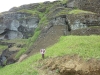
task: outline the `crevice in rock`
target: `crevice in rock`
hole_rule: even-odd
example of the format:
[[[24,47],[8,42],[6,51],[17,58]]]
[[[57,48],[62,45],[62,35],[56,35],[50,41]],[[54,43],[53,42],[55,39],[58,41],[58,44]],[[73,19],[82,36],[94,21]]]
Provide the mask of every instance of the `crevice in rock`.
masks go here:
[[[65,27],[67,27],[68,25],[68,31],[71,31],[71,27],[70,27],[67,17],[65,21],[65,22],[67,26]],[[66,28],[66,29],[67,29],[67,28]]]
[[[4,35],[10,30],[6,28],[3,33],[0,34],[0,35]]]
[[[2,52],[0,56],[0,66],[4,66],[15,63],[17,61],[14,59],[14,55],[18,52],[17,50],[11,51],[10,52],[9,48],[13,47],[14,43],[10,43],[0,42],[1,44],[6,45],[9,47],[2,51]]]

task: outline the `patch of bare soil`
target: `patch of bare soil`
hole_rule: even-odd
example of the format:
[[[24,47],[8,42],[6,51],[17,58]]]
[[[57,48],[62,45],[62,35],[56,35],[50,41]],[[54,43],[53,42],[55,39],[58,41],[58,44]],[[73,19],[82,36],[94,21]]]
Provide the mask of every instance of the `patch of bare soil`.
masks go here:
[[[44,59],[43,61],[40,60],[38,64],[38,68],[37,66],[39,73],[40,71],[41,75],[100,75],[100,60],[94,59],[85,60],[78,56],[79,55],[75,55],[71,56],[67,55],[65,56],[53,58]]]

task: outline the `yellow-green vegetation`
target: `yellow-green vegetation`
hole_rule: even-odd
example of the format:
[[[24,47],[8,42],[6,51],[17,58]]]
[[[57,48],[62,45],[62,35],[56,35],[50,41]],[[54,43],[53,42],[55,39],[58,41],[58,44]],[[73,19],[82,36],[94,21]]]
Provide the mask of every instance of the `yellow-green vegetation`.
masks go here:
[[[33,12],[33,10],[23,9],[16,12],[20,12],[27,13],[33,15],[37,15],[38,12],[34,10]]]
[[[55,56],[53,55],[57,56],[60,55],[61,56],[67,54],[77,54],[83,57],[84,58],[100,58],[100,42],[99,44],[100,40],[99,41],[100,37],[100,36],[97,36],[94,35],[90,36],[73,36],[61,37],[58,43],[51,47],[47,49],[49,51],[47,51],[49,56]]]
[[[42,25],[44,26],[48,24],[48,20],[46,16],[45,16],[42,18],[41,19],[39,23],[39,25],[43,26]]]
[[[64,9],[57,13],[55,16],[65,15],[70,14],[95,14],[95,13],[88,11],[86,11],[78,9],[73,9],[73,10],[70,8],[64,8]]]
[[[38,11],[38,8],[40,8],[43,7],[43,4],[40,4],[40,6],[37,8],[33,10],[31,9],[31,10],[28,10],[28,9],[23,9],[16,12],[23,12],[23,13],[28,13],[28,14],[31,14],[31,16],[28,16],[28,17],[24,17],[24,19],[26,19],[29,18],[35,15],[36,16],[40,18],[40,22],[39,22],[39,25],[43,24],[46,25],[48,23],[48,19],[47,20],[46,13],[47,13],[47,11],[46,12],[45,11],[43,13]],[[42,5],[42,6],[41,5]],[[41,7],[40,6],[41,6]],[[23,19],[23,18],[22,19]]]
[[[10,40],[7,40],[2,42],[12,43],[16,43],[14,44],[15,46],[20,45],[25,45],[24,48],[20,49],[20,51],[16,54],[15,58],[17,59],[23,54],[27,51],[27,47],[28,39],[14,39]],[[0,53],[1,52],[7,48],[7,46],[0,46],[0,51],[1,49]]]
[[[27,49],[23,48],[16,54],[15,58],[17,59],[23,54],[27,51],[25,50]]]
[[[34,43],[38,37],[40,33],[40,30],[36,30],[38,31],[35,31],[35,33],[32,37],[28,39],[27,45],[27,49],[31,47]]]
[[[57,13],[56,16],[65,15],[69,13],[69,12],[73,10],[69,8],[64,8],[64,9]]]
[[[87,59],[88,58],[100,58],[100,36],[93,35],[91,36],[62,36],[56,44],[46,49],[46,53],[45,56],[47,60],[49,56],[50,57],[54,58],[52,57],[62,56],[67,54],[74,55],[72,54],[77,54]],[[39,65],[37,64],[38,60],[42,59],[41,58],[41,54],[39,53],[38,53],[34,55],[23,61],[24,62],[17,63],[3,67],[4,68],[0,68],[0,75],[39,75],[38,71],[35,68],[36,65]]]
[[[88,11],[81,10],[79,9],[73,9],[73,10],[70,8],[62,8],[61,10],[58,8],[60,11],[56,13],[57,14],[52,17],[56,17],[61,15],[74,14],[95,14],[95,13]],[[54,13],[56,9],[53,11],[49,12],[49,15]]]
[[[79,9],[75,9],[73,10],[68,12],[68,14],[81,14],[84,13],[82,14],[87,13],[90,14],[88,13],[93,14],[95,14],[93,12],[81,10]]]
[[[1,52],[7,48],[7,46],[0,45],[0,55],[1,53]]]
[[[58,6],[60,6],[61,4],[66,4],[67,1],[69,0],[59,0],[59,1],[53,3],[48,3],[48,4],[40,3],[39,6],[37,6],[36,8],[34,8],[33,9],[31,8],[31,9],[22,9],[17,11],[17,12],[28,13],[28,14],[31,14],[32,16],[29,16],[29,17],[24,17],[24,20],[26,18],[26,19],[35,15],[35,16],[38,16],[40,18],[39,25],[47,25],[48,24],[48,18],[50,18],[50,17],[54,17],[54,16],[49,16],[54,13],[52,11],[59,7]],[[44,11],[43,12],[40,12],[39,10],[43,10],[44,9]],[[55,9],[54,8],[55,8]],[[22,18],[23,19],[23,18]]]
[[[59,0],[64,4],[66,4],[68,1],[69,0]]]
[[[13,64],[11,65],[6,66],[2,68],[0,68],[0,75],[38,75],[38,71],[35,70],[34,67],[36,65],[36,61],[42,58],[41,57],[39,54],[35,54],[37,55],[32,56],[26,60],[22,62]]]

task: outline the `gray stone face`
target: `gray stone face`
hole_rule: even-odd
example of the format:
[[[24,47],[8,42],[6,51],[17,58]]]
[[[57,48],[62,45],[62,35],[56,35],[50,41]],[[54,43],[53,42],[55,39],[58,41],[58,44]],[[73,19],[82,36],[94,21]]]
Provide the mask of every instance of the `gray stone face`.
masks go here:
[[[99,15],[95,14],[90,14],[86,13],[88,14],[80,14],[74,15],[76,14],[67,15],[69,24],[71,29],[71,34],[74,35],[92,35],[90,34],[94,35],[92,34],[100,35],[100,31],[99,33],[100,29],[99,31],[100,27],[100,22],[99,17],[100,19]]]
[[[2,28],[2,26],[0,26],[0,34],[3,33],[5,28]]]
[[[66,25],[65,21],[66,19],[67,18],[58,17],[56,18],[51,20],[50,23],[53,25]]]
[[[18,20],[12,20],[11,24],[9,28],[11,30],[19,31],[18,30],[18,28],[20,25]]]
[[[3,40],[5,36],[0,36],[0,41],[2,38]]]
[[[67,7],[71,7],[71,8],[75,7],[75,0],[72,1],[67,3]]]
[[[23,36],[21,32],[15,31],[10,31],[7,33],[8,39],[9,39],[22,38],[23,38]]]
[[[39,18],[35,16],[29,15],[31,14],[16,12],[7,12],[9,13],[4,13],[0,18],[0,31],[1,39],[2,39],[6,36],[7,39],[22,38],[24,37],[25,39],[26,37],[27,36],[27,38],[29,37],[27,35],[28,33],[28,35],[29,35],[34,32],[34,30],[37,26],[39,22]],[[6,33],[5,32],[6,29],[8,29],[8,31],[6,31],[6,32],[8,33]],[[26,35],[25,32],[26,33],[27,30],[27,33]],[[3,35],[1,35],[2,33]],[[5,33],[5,34],[3,34],[4,33]]]
[[[32,17],[34,18],[28,18],[30,19],[23,20],[22,25],[23,26],[29,28],[36,28],[39,22],[39,19],[36,17]]]
[[[79,21],[81,20],[74,20],[76,21],[72,24],[74,25],[71,25],[71,29],[74,30],[78,29],[87,28],[87,25],[82,23],[82,22]]]

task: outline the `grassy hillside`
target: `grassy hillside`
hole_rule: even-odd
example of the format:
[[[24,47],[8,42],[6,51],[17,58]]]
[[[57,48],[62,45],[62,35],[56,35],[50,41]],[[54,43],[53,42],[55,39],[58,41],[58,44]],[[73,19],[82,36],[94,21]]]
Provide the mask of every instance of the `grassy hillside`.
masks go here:
[[[45,56],[47,60],[49,57],[53,57],[62,56],[68,54],[72,55],[73,54],[77,54],[87,59],[88,58],[100,58],[100,36],[92,35],[94,36],[62,36],[56,44],[46,49],[46,53]],[[36,66],[40,64],[37,64],[38,60],[42,59],[41,58],[41,56],[39,52],[38,54],[36,54],[32,56],[20,63],[16,63],[11,65],[6,66],[2,68],[0,68],[0,75],[39,75],[38,71],[35,69],[35,65]]]

